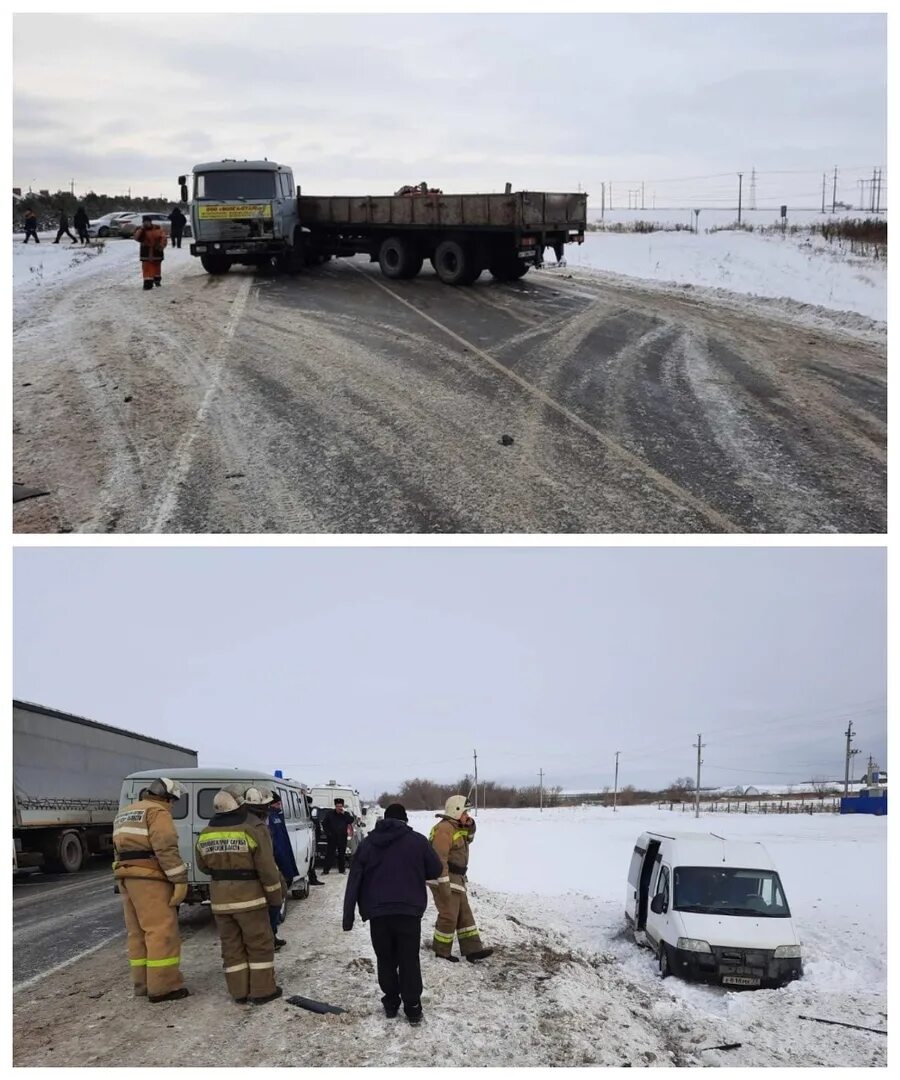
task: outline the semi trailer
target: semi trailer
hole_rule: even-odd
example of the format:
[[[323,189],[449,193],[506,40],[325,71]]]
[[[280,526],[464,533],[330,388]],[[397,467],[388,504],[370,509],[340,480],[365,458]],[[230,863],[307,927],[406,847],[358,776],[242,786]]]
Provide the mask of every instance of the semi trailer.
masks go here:
[[[190,249],[209,274],[224,274],[235,264],[255,266],[273,265],[291,274],[337,256],[368,255],[389,279],[413,279],[428,259],[440,280],[451,285],[471,285],[486,268],[499,281],[514,281],[542,262],[545,248],[552,248],[560,261],[567,242],[583,243],[587,219],[587,194],[513,191],[508,183],[503,193],[447,194],[423,185],[403,189],[403,194],[380,196],[306,196],[296,187],[290,167],[265,160],[226,160],[195,165],[192,171],[192,191],[188,190],[188,175],[179,176],[182,202],[190,201],[193,238]]]
[[[118,809],[123,778],[141,769],[163,772],[178,767],[197,767],[197,751],[31,703],[13,700],[13,801],[14,869],[37,865],[48,871],[74,873],[81,869],[92,854],[107,852],[112,849],[112,824]]]

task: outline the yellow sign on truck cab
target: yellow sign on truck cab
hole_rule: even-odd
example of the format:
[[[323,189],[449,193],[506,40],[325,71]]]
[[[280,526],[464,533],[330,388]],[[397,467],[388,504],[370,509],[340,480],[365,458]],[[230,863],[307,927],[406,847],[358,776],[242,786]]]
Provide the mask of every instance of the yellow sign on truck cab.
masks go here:
[[[272,209],[270,203],[248,204],[230,204],[226,205],[201,203],[198,208],[198,215],[201,220],[227,220],[253,218],[261,218],[272,219]]]

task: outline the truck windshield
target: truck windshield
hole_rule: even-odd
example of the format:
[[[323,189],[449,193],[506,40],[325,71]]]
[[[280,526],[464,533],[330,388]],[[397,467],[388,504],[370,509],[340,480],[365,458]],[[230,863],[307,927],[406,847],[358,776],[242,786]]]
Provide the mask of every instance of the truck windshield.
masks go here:
[[[231,200],[252,199],[273,199],[275,191],[274,173],[269,171],[236,170],[232,171],[214,171],[195,175],[195,199]]]
[[[723,867],[676,867],[674,871],[674,909],[682,911],[713,914],[758,917],[791,917],[778,874],[774,871]]]

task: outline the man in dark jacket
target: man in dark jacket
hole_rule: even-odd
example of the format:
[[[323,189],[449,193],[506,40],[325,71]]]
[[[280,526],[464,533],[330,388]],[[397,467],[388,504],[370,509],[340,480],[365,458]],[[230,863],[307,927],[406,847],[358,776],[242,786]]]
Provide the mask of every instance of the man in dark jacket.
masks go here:
[[[30,237],[34,239],[36,243],[40,243],[38,232],[38,219],[33,209],[29,208],[25,210],[24,219],[25,234],[24,241],[27,245]]]
[[[65,210],[61,209],[59,214],[58,233],[53,243],[57,244],[63,235],[67,235],[74,243],[78,243],[77,239],[69,230],[69,220]]]
[[[174,207],[168,217],[171,224],[170,234],[173,247],[181,248],[181,243],[187,218],[182,211],[178,207]]]
[[[334,809],[326,814],[322,825],[326,840],[326,850],[323,873],[328,875],[337,857],[339,873],[345,873],[345,864],[348,835],[354,824],[353,815],[345,812],[343,798],[334,798]]]
[[[344,899],[343,930],[352,930],[357,903],[362,921],[369,920],[371,938],[377,961],[377,973],[385,1013],[390,1019],[398,1015],[401,1000],[409,1023],[418,1024],[422,1018],[421,996],[422,984],[419,956],[422,917],[427,906],[426,881],[441,875],[441,861],[425,837],[417,833],[408,825],[406,811],[400,803],[389,806],[371,834],[362,842],[353,860]]]
[[[286,902],[287,892],[293,881],[299,874],[284,816],[281,796],[277,791],[273,791],[273,800],[269,807],[268,824],[273,846],[274,857],[283,881],[283,893]],[[285,945],[286,941],[278,936],[277,927],[284,920],[283,904],[281,908],[269,907],[268,911],[276,949]]]
[[[78,234],[80,241],[85,244],[89,244],[89,237],[88,233],[89,219],[85,209],[83,205],[79,205],[73,217],[73,223]]]

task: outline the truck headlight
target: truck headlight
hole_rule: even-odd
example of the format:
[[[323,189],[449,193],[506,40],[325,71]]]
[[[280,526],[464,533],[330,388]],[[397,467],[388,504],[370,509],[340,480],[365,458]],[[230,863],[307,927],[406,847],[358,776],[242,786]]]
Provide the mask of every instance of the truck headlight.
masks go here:
[[[774,951],[774,958],[793,958],[797,959],[801,958],[801,945],[783,945],[778,947]]]
[[[701,953],[711,953],[710,945],[706,941],[697,939],[678,937],[676,948],[680,950]]]

